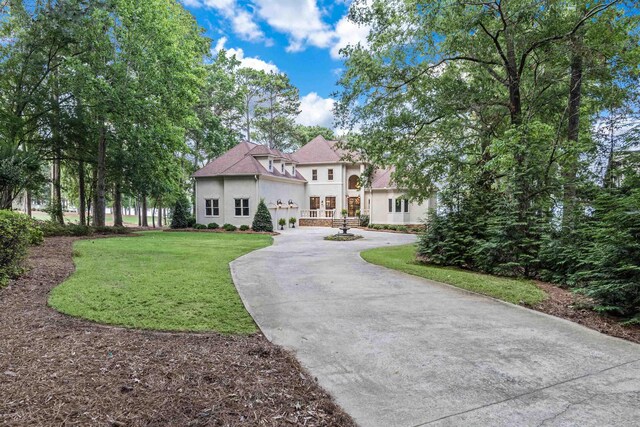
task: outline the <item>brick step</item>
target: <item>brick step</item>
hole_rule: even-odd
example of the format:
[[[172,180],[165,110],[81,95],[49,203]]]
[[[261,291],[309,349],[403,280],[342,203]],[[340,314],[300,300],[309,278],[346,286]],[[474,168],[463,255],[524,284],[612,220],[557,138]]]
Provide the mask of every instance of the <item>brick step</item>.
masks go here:
[[[358,218],[347,218],[347,227],[357,227],[361,224],[360,223]],[[332,227],[335,228],[339,228],[343,226],[344,224],[344,220],[340,218],[334,218],[332,222]]]

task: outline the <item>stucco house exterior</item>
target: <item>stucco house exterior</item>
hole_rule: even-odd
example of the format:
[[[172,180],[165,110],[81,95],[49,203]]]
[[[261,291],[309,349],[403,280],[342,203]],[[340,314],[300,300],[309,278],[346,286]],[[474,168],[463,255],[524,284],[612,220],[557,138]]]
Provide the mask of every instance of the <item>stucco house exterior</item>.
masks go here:
[[[217,223],[221,225],[227,223],[238,226],[251,224],[260,200],[264,199],[276,225],[279,218],[297,218],[300,225],[330,226],[335,218],[341,218],[341,210],[347,210],[349,219],[361,215],[369,215],[372,224],[420,224],[429,209],[435,208],[435,196],[421,204],[408,201],[404,196],[404,192],[391,183],[392,170],[375,170],[369,187],[360,187],[360,177],[365,171],[365,164],[346,159],[345,152],[338,148],[336,141],[328,141],[319,135],[294,153],[289,154],[257,144],[243,141],[193,174],[196,184],[196,221],[201,224]]]

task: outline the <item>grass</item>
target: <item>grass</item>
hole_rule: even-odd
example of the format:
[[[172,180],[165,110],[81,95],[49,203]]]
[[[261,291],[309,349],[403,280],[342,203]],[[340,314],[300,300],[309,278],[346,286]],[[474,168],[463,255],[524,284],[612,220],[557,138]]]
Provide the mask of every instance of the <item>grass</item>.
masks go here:
[[[256,325],[244,307],[233,284],[228,263],[240,256],[271,244],[272,238],[266,235],[246,234],[145,232],[139,236],[77,241],[74,246],[74,259],[77,269],[71,277],[52,291],[48,304],[63,313],[101,323],[134,328],[173,331],[216,331],[222,333],[250,334],[257,331]]]
[[[137,226],[138,224],[138,217],[135,215],[123,215],[123,223],[125,224]],[[32,218],[40,220],[48,220],[51,218],[49,214],[45,212],[39,211],[32,211]],[[64,217],[66,222],[79,222],[79,214],[72,212],[64,212]],[[110,225],[112,225],[114,220],[112,214],[107,214],[105,217],[105,222]],[[149,224],[151,224],[151,217],[148,218]],[[157,222],[157,215],[156,220]]]
[[[546,293],[529,280],[513,279],[472,272],[454,268],[449,268],[425,265],[416,261],[416,248],[414,244],[401,246],[387,247],[366,250],[361,253],[362,258],[368,262],[431,280],[455,286],[464,289],[486,295],[515,304],[528,305],[534,305],[546,299]]]

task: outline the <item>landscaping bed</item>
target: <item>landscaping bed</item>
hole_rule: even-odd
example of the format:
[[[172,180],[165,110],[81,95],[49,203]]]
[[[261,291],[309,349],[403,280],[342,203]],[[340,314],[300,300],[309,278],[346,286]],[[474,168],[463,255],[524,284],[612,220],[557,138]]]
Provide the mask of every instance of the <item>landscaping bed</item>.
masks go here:
[[[211,233],[225,233],[248,234],[258,234],[274,236],[281,235],[277,232],[257,232],[250,229],[248,230],[240,230],[240,229],[232,231],[228,231],[221,228],[213,229],[204,229],[187,228],[183,229],[165,229],[161,231],[168,232],[188,232]]]
[[[324,237],[324,240],[331,241],[352,241],[361,239],[364,237],[361,235],[348,235],[334,234],[336,235],[331,235]]]
[[[270,343],[260,334],[238,336],[213,333],[167,333],[132,330],[103,326],[60,314],[46,305],[49,291],[73,272],[72,247],[75,237],[47,238],[42,246],[32,248],[29,261],[32,270],[0,292],[0,390],[0,424],[12,426],[37,425],[96,425],[105,426],[181,425],[310,425],[353,426],[353,422],[309,376],[289,353]]]
[[[596,312],[591,309],[593,302],[586,297],[550,284],[537,281],[514,279],[483,274],[465,270],[428,265],[416,261],[414,244],[399,246],[371,249],[361,253],[362,258],[369,262],[382,266],[486,295],[572,321],[605,334],[640,343],[640,325],[623,325],[620,320]]]

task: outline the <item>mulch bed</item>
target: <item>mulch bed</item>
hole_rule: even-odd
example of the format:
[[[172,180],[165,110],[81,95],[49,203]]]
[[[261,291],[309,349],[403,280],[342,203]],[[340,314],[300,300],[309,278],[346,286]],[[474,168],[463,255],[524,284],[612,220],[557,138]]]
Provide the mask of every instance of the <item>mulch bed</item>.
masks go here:
[[[536,282],[537,286],[546,292],[548,296],[546,300],[530,308],[558,317],[572,321],[605,334],[616,337],[625,339],[633,342],[640,343],[640,325],[625,325],[621,324],[621,320],[608,316],[600,314],[592,310],[594,302],[588,298],[570,291],[548,283],[540,282]]]
[[[165,426],[308,425],[354,426],[353,422],[299,365],[292,355],[269,342],[260,333],[249,336],[225,336],[217,334],[181,334],[128,330],[98,325],[60,314],[45,305],[49,291],[72,273],[72,237],[47,238],[43,246],[33,248],[29,261],[32,270],[0,292],[0,425],[18,426],[35,425]]]
[[[227,231],[223,229],[202,229],[186,228],[184,229],[163,229],[164,232],[193,232],[216,233],[220,233],[251,234],[261,234],[266,235],[277,236],[281,234],[277,232],[258,232],[251,230],[243,230]]]

